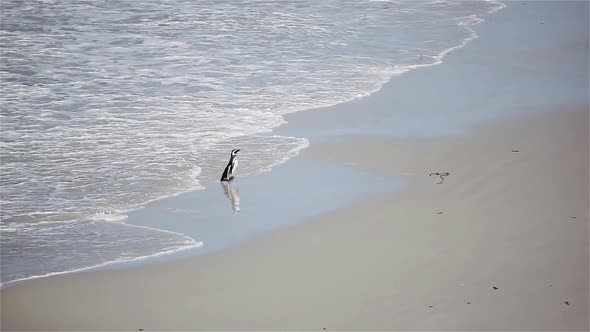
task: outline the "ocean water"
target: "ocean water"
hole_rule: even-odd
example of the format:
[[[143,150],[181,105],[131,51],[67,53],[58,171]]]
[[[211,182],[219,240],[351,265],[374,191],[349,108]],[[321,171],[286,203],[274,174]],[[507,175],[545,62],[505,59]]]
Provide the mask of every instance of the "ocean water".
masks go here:
[[[494,1],[471,1],[281,0],[205,1],[162,0],[130,1],[48,0],[28,1],[4,0],[0,9],[1,167],[0,275],[2,283],[179,251],[202,246],[207,241],[168,231],[125,224],[126,214],[151,201],[202,188],[216,180],[232,148],[242,148],[239,176],[256,175],[288,160],[309,144],[305,138],[272,135],[272,129],[284,123],[283,114],[327,106],[370,95],[393,77],[415,68],[442,63],[445,53],[477,37],[471,26],[505,5]]]

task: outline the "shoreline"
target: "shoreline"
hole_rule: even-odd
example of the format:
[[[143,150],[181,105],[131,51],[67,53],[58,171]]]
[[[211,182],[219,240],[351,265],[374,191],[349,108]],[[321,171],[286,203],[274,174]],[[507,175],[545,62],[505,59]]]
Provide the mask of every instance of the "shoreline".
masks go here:
[[[330,174],[331,169],[352,168],[352,172],[335,174],[341,178],[358,177],[366,172],[378,174],[348,185],[354,191],[368,178],[368,186],[335,211],[319,211],[304,223],[287,224],[230,248],[207,255],[131,268],[70,274],[22,282],[2,290],[2,322],[11,329],[81,329],[194,328],[198,322],[199,329],[284,329],[285,323],[292,329],[321,329],[323,323],[331,329],[367,328],[378,329],[467,328],[532,328],[536,329],[585,328],[583,314],[589,303],[568,288],[567,277],[558,273],[551,297],[557,298],[556,289],[568,292],[568,311],[558,310],[559,318],[553,312],[557,307],[533,303],[527,310],[513,306],[524,304],[512,295],[501,293],[511,301],[505,310],[506,302],[480,292],[473,304],[484,302],[487,309],[505,319],[505,324],[485,318],[488,312],[466,312],[444,288],[456,288],[457,275],[436,261],[442,256],[433,249],[441,249],[444,260],[460,269],[466,261],[483,268],[466,288],[476,293],[489,276],[502,277],[492,267],[504,267],[500,257],[478,246],[476,240],[485,240],[481,229],[494,232],[503,244],[514,245],[513,235],[479,214],[479,210],[462,211],[457,204],[464,199],[486,212],[494,211],[482,197],[499,197],[513,182],[536,189],[546,175],[530,167],[541,161],[546,173],[553,160],[543,152],[557,153],[559,145],[550,150],[551,140],[537,146],[543,132],[561,122],[558,139],[570,144],[587,135],[588,105],[567,104],[560,109],[575,109],[560,113],[556,105],[547,103],[551,95],[540,98],[548,112],[532,113],[519,108],[518,116],[501,114],[493,120],[485,120],[461,136],[441,139],[396,137],[388,126],[398,113],[376,125],[370,117],[383,119],[384,113],[373,107],[377,103],[387,108],[392,107],[382,95],[400,96],[395,87],[416,79],[423,81],[430,73],[411,71],[372,96],[323,110],[289,114],[289,123],[277,132],[294,131],[340,112],[335,124],[319,121],[323,127],[312,135],[310,148],[261,179],[260,175],[244,181],[252,188],[270,184],[300,167],[299,160],[317,160],[310,165],[321,174]],[[588,244],[580,236],[588,233],[588,216],[579,208],[589,194],[581,190],[574,205],[564,202],[562,195],[555,196],[561,210],[576,209],[576,222],[568,231],[555,228],[563,237],[548,249],[533,241],[528,242],[531,248],[564,254],[563,240],[578,235],[567,250],[588,250]],[[461,248],[450,242],[440,242],[437,236],[445,233],[448,223],[441,225],[440,220],[460,222],[450,227],[469,236],[468,244],[487,256],[490,265],[483,265],[461,252]],[[531,204],[535,191],[527,192],[524,209],[505,201],[506,221],[526,221],[517,231],[537,231],[527,203],[542,209],[543,205]],[[457,63],[468,62],[479,52],[468,47],[457,51],[457,58],[436,68],[448,79],[448,71],[457,71]],[[389,182],[377,191],[370,188],[396,174],[410,178],[413,183],[400,193],[387,189],[395,182]],[[572,158],[587,169],[587,145],[564,152],[566,166],[573,167]],[[491,163],[478,166],[465,159],[453,159],[441,153],[441,145],[458,156],[470,148],[469,155]],[[420,289],[420,282],[412,282],[394,266],[383,263],[389,259],[396,261],[424,284],[432,287],[430,295]],[[439,170],[452,170],[445,183],[438,187],[425,173]],[[577,271],[577,279],[570,280],[580,294],[587,293],[588,275]],[[359,105],[371,110],[368,128],[378,129],[372,133],[359,122]],[[148,317],[145,313],[167,305],[180,312],[159,311],[166,317]],[[522,134],[522,141],[515,146],[503,140],[508,132]],[[485,228],[475,229],[462,214],[470,215],[475,220],[486,220]],[[525,181],[504,172],[504,168],[525,175],[524,169],[534,173]],[[580,189],[581,179],[560,173],[569,185]],[[409,287],[414,293],[388,285],[385,276]],[[142,294],[148,303],[138,303],[132,299],[144,289],[153,290],[153,294]],[[64,316],[42,311],[52,302]],[[533,286],[514,292],[535,298]],[[532,285],[545,291],[546,283],[524,278]],[[524,262],[535,262],[535,251],[523,254]],[[97,302],[83,306],[76,299],[81,296]],[[561,182],[551,177],[551,189],[564,188]],[[385,319],[391,310],[406,318]],[[400,224],[391,224],[384,215],[397,216]],[[418,251],[400,255],[406,249],[400,244],[407,244]],[[514,265],[524,275],[531,277],[531,270]],[[475,314],[473,320],[457,320],[466,314]],[[518,318],[508,315],[508,309],[525,316]],[[514,285],[516,280],[505,277],[504,285]],[[560,263],[572,271],[571,259]],[[454,208],[442,210],[441,199]],[[555,227],[547,220],[541,218],[543,227]],[[190,283],[193,278],[206,281],[203,285]],[[190,308],[198,308],[196,313],[179,306],[179,302]],[[488,145],[491,156],[479,150]],[[113,322],[99,320],[107,313]],[[346,187],[333,181],[334,190]],[[563,133],[576,126],[573,136]],[[408,220],[425,222],[418,227]],[[578,265],[585,257],[578,251]],[[560,260],[552,255],[550,262],[555,264]],[[426,268],[431,263],[442,271]],[[282,305],[281,295],[291,301]],[[498,21],[517,14],[501,15]],[[482,184],[491,191],[478,191]],[[575,168],[575,175],[583,174],[583,170]],[[428,308],[426,300],[437,303]],[[495,183],[497,177],[504,177],[503,182]],[[415,247],[412,239],[425,247]],[[364,201],[357,198],[371,193]],[[431,79],[439,83],[445,81],[435,77]],[[397,151],[384,156],[382,151]],[[355,216],[366,223],[360,226]],[[40,325],[30,322],[35,316]],[[486,176],[478,175],[483,167]],[[514,227],[503,220],[503,226]],[[35,299],[31,304],[22,299]],[[439,272],[432,278],[425,275]],[[454,98],[466,98],[455,93]]]
[[[271,233],[277,229],[307,222],[309,218],[322,213],[339,209],[355,202],[363,201],[380,193],[400,191],[405,185],[406,181],[401,178],[386,178],[344,165],[334,166],[304,156],[296,157],[278,166],[279,172],[274,171],[238,179],[232,183],[232,187],[237,190],[238,200],[246,198],[250,208],[242,210],[239,215],[233,210],[217,182],[202,190],[187,192],[151,202],[141,209],[130,212],[125,224],[129,227],[137,227],[151,229],[162,232],[180,235],[195,242],[180,248],[120,261],[113,261],[66,271],[55,272],[6,282],[0,285],[0,291],[31,281],[72,274],[128,269],[159,264],[171,261],[181,261],[196,257],[237,248],[246,242]],[[325,186],[314,194],[306,197],[303,188],[313,185],[309,179],[327,173],[329,168],[339,178],[355,178],[356,192],[344,192],[320,203],[314,203],[313,200],[329,193],[334,188],[346,188],[336,178],[325,182]],[[264,206],[274,201],[286,207],[280,200],[286,200],[289,195],[301,197],[292,202],[307,206],[305,210],[295,211],[289,215],[279,213],[276,217],[281,217],[281,222],[274,222],[265,212]],[[253,193],[257,187],[271,188],[284,177],[290,177],[294,181],[307,184],[302,188],[288,191],[272,198],[272,192]],[[235,232],[232,228],[234,222],[244,223],[245,226]],[[200,241],[204,236],[208,241]],[[243,194],[252,194],[245,198]],[[203,218],[209,221],[203,223]]]
[[[142,214],[141,210],[148,209],[152,206],[158,205],[160,201],[168,201],[182,195],[190,195],[217,185],[208,178],[209,182],[199,182],[199,188],[187,190],[150,200],[124,211],[117,212],[117,216],[125,217],[123,223],[134,226],[151,228],[156,231],[178,233],[178,235],[186,236],[195,242],[175,249],[133,258],[105,262],[90,266],[74,268],[70,270],[51,272],[44,274],[29,276],[0,283],[0,290],[25,281],[65,274],[99,270],[112,268],[116,269],[151,263],[152,258],[156,264],[161,256],[171,257],[178,253],[180,257],[187,257],[186,251],[193,251],[203,246],[203,239],[195,238],[181,232],[171,231],[162,226],[162,228],[145,226],[140,222],[135,221],[134,215]],[[426,64],[404,65],[399,68],[399,73],[394,74],[375,91],[370,92],[366,95],[338,104],[320,108],[318,109],[338,109],[341,104],[355,103],[371,96],[373,94],[378,92],[392,81],[415,70],[421,70],[436,66],[442,65],[449,54],[465,47],[471,42],[479,37],[473,27],[477,27],[497,12],[508,6],[500,1],[491,0],[488,2],[499,5],[485,14],[485,18],[478,17],[472,21],[466,21],[460,24],[470,34],[458,45],[447,48],[439,52],[433,63]],[[270,167],[271,170],[297,157],[303,151],[309,148],[309,144],[304,147],[299,147],[288,152],[292,157],[286,157],[279,163]],[[286,114],[283,116],[288,118],[298,113],[316,112],[318,107]],[[285,126],[275,127],[271,135],[278,133],[283,133]],[[294,133],[286,133],[286,137],[294,137],[298,134],[296,130]],[[264,171],[261,173],[248,176],[259,176],[269,171]],[[338,208],[346,206],[344,201]],[[128,222],[130,215],[133,222]],[[197,252],[195,256],[202,255]]]

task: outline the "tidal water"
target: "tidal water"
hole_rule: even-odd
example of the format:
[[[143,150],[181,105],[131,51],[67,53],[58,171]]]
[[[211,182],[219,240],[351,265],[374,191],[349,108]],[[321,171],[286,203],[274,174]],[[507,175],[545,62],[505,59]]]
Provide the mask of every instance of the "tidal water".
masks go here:
[[[284,122],[283,114],[341,103],[371,94],[392,78],[414,68],[442,63],[446,51],[462,46],[477,36],[470,27],[504,6],[496,1],[377,1],[373,0],[219,1],[148,0],[144,1],[28,1],[4,0],[0,9],[1,165],[1,237],[1,283],[200,247],[205,239],[195,239],[184,234],[125,223],[127,212],[139,209],[148,202],[198,189],[216,180],[233,147],[241,148],[240,176],[256,175],[290,159],[309,144],[305,138],[272,135],[271,130]]]

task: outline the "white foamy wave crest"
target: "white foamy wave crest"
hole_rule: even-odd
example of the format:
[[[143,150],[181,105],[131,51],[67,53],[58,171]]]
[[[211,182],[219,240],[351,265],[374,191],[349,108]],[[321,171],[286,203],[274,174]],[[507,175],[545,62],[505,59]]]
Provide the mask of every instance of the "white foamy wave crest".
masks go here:
[[[187,241],[183,247],[175,248],[165,248],[154,254],[130,258],[121,258],[95,265],[61,271],[45,273],[44,274],[32,275],[20,278],[10,279],[10,281],[4,282],[0,282],[0,287],[5,287],[14,283],[34,279],[76,272],[80,272],[120,263],[125,263],[142,260],[169,255],[183,251],[202,247],[204,242],[193,242]]]
[[[98,212],[91,217],[90,216],[90,220],[95,221],[117,222],[122,222],[126,220],[127,220],[128,216],[124,214],[120,214],[110,211],[106,210],[102,210],[104,211]]]
[[[121,217],[115,218],[105,217],[107,213],[98,216],[96,221],[68,222],[61,221],[38,223],[16,222],[6,222],[0,223],[2,234],[0,241],[2,248],[2,282],[22,280],[83,270],[120,262],[124,262],[170,254],[180,251],[201,247],[204,243],[178,233],[141,226],[131,225],[115,221]]]
[[[492,14],[507,7],[507,5],[506,4],[499,1],[493,0],[486,0],[494,6],[488,11],[488,14]]]

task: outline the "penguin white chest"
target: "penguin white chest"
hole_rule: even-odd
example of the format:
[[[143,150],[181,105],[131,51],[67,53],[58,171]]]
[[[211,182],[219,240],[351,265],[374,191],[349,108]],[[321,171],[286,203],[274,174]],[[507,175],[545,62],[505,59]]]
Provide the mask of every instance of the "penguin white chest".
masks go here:
[[[233,174],[236,170],[238,165],[238,161],[237,158],[234,158],[232,165],[231,173]]]

